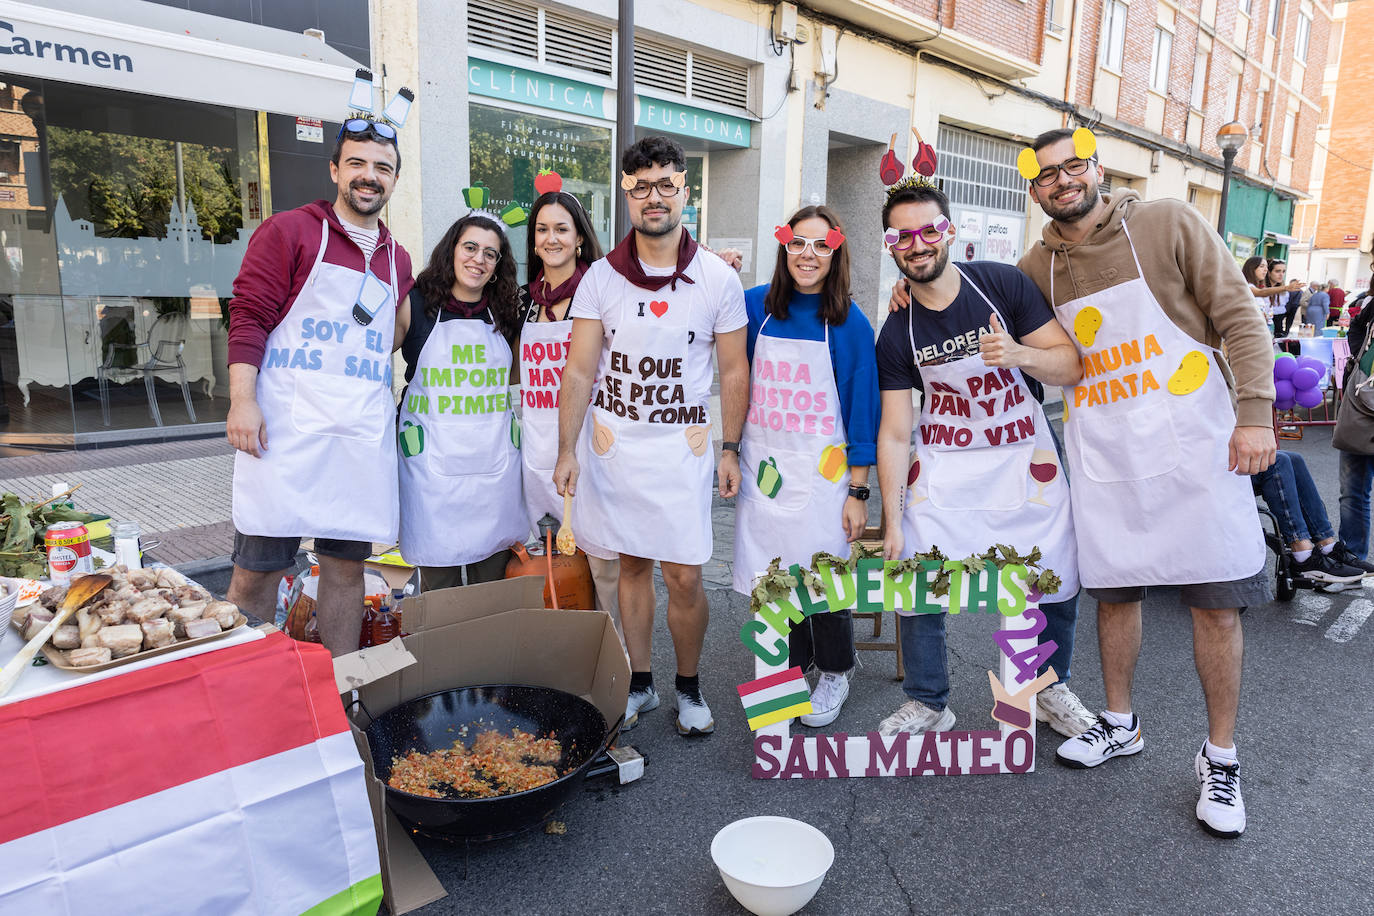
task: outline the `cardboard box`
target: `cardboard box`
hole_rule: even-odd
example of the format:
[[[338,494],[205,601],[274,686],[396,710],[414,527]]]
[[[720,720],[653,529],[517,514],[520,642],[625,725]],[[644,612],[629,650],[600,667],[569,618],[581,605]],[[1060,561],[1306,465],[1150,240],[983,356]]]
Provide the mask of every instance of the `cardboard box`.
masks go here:
[[[451,688],[484,684],[526,684],[556,688],[583,697],[595,705],[609,724],[616,722],[625,710],[630,678],[628,663],[609,615],[593,611],[554,611],[543,608],[544,577],[525,577],[422,594],[403,602],[403,615],[410,637],[334,659],[341,694],[355,688],[369,712],[378,716],[414,697]],[[355,705],[353,733],[367,769],[368,788],[377,829],[386,904],[398,916],[447,895],[406,831],[386,807],[384,786],[373,771],[371,754],[364,731],[368,718]]]

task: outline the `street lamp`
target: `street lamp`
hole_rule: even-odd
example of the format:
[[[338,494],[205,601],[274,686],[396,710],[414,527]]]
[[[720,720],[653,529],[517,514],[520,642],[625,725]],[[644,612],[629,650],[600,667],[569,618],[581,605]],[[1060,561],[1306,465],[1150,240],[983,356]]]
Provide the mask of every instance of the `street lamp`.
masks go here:
[[[1220,126],[1216,136],[1216,143],[1223,153],[1224,165],[1217,230],[1224,240],[1226,236],[1227,205],[1230,179],[1234,160],[1238,151],[1248,142],[1248,129],[1238,121],[1232,121]]]

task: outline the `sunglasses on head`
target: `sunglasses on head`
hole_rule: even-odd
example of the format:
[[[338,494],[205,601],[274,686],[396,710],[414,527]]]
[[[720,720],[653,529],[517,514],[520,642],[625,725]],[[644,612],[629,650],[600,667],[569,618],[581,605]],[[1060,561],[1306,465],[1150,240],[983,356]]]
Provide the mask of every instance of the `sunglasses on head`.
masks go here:
[[[950,223],[943,215],[934,222],[914,230],[908,229],[897,230],[888,228],[884,236],[884,244],[892,250],[905,251],[911,248],[918,236],[925,244],[932,245],[938,243],[950,229]]]
[[[383,140],[397,144],[397,131],[391,124],[381,121],[375,121],[365,118],[351,118],[343,122],[336,138],[336,143],[347,135],[360,135],[354,139],[363,139],[369,134],[374,135]]]

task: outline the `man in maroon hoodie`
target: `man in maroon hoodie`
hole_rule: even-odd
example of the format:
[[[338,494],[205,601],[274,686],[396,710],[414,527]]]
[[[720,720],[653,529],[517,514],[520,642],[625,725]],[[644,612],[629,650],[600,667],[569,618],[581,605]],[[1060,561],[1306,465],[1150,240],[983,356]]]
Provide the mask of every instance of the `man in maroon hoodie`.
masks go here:
[[[321,570],[316,612],[322,641],[335,656],[356,649],[361,623],[364,560],[371,552],[371,542],[395,543],[398,524],[395,403],[391,388],[390,354],[404,333],[405,312],[397,313],[413,284],[410,260],[377,217],[394,190],[401,157],[390,125],[359,118],[344,123],[331,156],[330,173],[339,190],[333,203],[321,200],[270,217],[254,232],[234,285],[228,340],[231,404],[226,426],[227,439],[236,449],[233,508],[236,531],[229,599],[258,616],[271,620],[278,580],[292,566],[302,536],[313,536]]]

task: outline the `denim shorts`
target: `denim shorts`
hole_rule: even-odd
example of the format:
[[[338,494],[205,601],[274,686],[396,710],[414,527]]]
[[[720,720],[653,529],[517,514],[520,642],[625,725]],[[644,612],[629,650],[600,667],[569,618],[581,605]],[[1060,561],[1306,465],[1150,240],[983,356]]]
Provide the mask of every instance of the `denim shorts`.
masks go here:
[[[272,572],[293,567],[301,541],[301,537],[281,537],[245,535],[236,531],[232,559],[233,564],[244,570],[260,572]],[[313,552],[328,557],[356,561],[364,560],[372,554],[371,542],[322,538],[315,538]]]
[[[1272,578],[1263,568],[1251,577],[1232,581],[1181,585],[1180,590],[1180,599],[1185,606],[1203,609],[1221,609],[1238,608],[1243,610],[1248,606],[1265,604],[1272,600]],[[1086,593],[1100,602],[1123,603],[1142,601],[1148,589],[1144,586],[1130,587],[1086,588]]]

